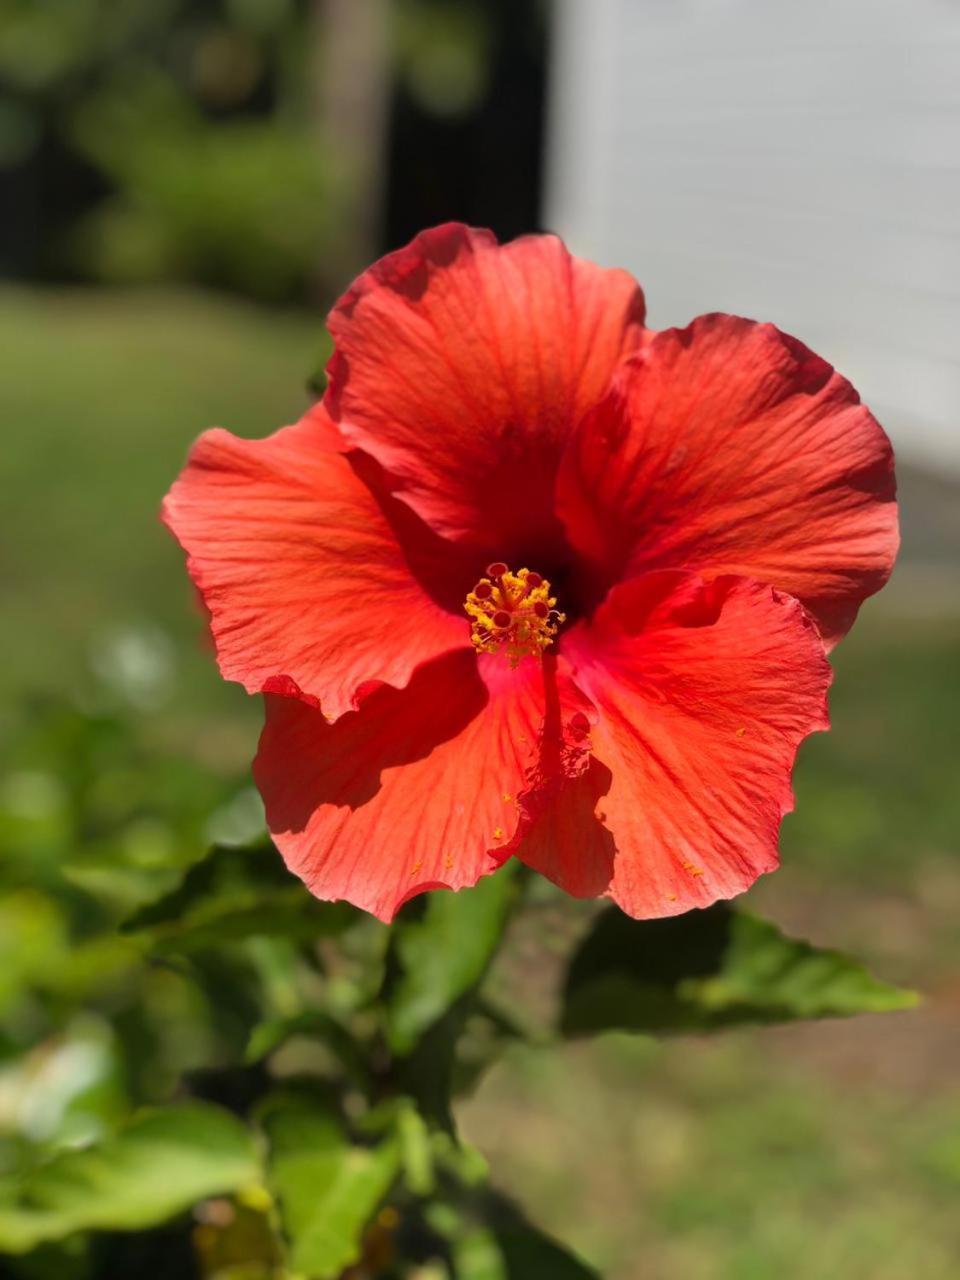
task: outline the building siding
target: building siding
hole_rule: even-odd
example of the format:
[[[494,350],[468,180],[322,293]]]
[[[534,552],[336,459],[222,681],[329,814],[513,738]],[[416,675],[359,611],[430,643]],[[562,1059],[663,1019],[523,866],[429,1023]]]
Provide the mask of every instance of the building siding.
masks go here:
[[[801,337],[848,375],[882,419],[905,457],[960,471],[960,5],[951,0],[648,0],[555,0],[545,219],[575,250],[602,262],[628,266],[644,284],[653,327],[682,324],[703,311],[726,310],[774,322]]]

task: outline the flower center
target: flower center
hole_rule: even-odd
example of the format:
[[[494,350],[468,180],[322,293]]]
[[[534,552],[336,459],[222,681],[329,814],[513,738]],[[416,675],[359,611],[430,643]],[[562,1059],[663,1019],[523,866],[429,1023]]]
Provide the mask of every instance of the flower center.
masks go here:
[[[513,573],[504,562],[494,562],[466,598],[464,608],[472,623],[471,641],[479,653],[503,653],[514,669],[525,656],[539,656],[552,642],[566,616],[556,610],[556,598],[551,596],[551,584],[539,574],[525,568]]]

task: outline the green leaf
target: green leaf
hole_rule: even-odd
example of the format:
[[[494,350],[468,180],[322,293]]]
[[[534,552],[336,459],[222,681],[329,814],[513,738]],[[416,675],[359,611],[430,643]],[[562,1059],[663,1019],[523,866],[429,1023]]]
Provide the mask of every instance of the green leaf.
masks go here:
[[[484,1196],[481,1207],[484,1223],[458,1235],[453,1244],[454,1270],[456,1280],[534,1280],[538,1277],[551,1280],[599,1280],[599,1275],[564,1246],[533,1225],[507,1198],[492,1192]]]
[[[917,1001],[913,993],[874,979],[860,964],[841,954],[783,936],[776,926],[722,903],[663,920],[634,921],[612,906],[601,914],[571,963],[566,984],[561,1027],[567,1035],[581,1035],[611,1029],[639,1031],[677,1031],[711,1029],[735,1024],[762,1023],[890,1011],[911,1007]]]
[[[245,1054],[246,1061],[252,1064],[262,1061],[294,1037],[304,1036],[321,1040],[341,1063],[355,1083],[365,1084],[369,1074],[369,1066],[360,1047],[346,1028],[328,1013],[317,1009],[309,1009],[288,1017],[272,1019],[258,1023],[252,1030]]]
[[[141,1230],[160,1224],[208,1196],[232,1192],[257,1182],[261,1175],[251,1136],[241,1122],[227,1112],[207,1104],[193,1103],[142,1112],[120,1133],[92,1147],[63,1154],[17,1181],[9,1178],[0,1183],[0,1251],[23,1253],[44,1242],[58,1240],[74,1232],[92,1230]]]
[[[313,898],[303,884],[287,870],[279,853],[269,843],[245,847],[217,847],[189,869],[178,887],[130,917],[121,927],[124,932],[147,933],[154,948],[162,952],[198,950],[249,937],[279,934],[291,939],[307,939],[343,932],[359,915],[344,904],[322,903]]]
[[[279,1201],[281,1216],[290,1244],[290,1269],[319,1280],[337,1277],[361,1255],[363,1231],[391,1187],[400,1167],[397,1143],[392,1138],[370,1147],[356,1145],[347,1137],[338,1118],[314,1098],[291,1096],[273,1097],[265,1104],[262,1121],[269,1145],[268,1178]]]
[[[400,1160],[406,1185],[413,1194],[423,1197],[433,1195],[436,1183],[433,1149],[430,1130],[424,1118],[412,1102],[403,1099],[398,1110],[396,1120],[396,1130],[399,1147]]]
[[[420,920],[399,920],[395,926],[395,952],[401,971],[388,1000],[388,1037],[391,1049],[398,1055],[411,1053],[421,1036],[482,979],[501,938],[508,913],[516,894],[515,864],[511,861],[473,887],[456,893],[438,891],[429,895]]]
[[[411,1054],[394,1064],[394,1075],[398,1088],[412,1097],[425,1121],[453,1136],[456,1130],[452,1109],[452,1096],[454,1092],[457,1046],[465,1026],[467,1014],[465,1000],[461,999],[422,1035]]]

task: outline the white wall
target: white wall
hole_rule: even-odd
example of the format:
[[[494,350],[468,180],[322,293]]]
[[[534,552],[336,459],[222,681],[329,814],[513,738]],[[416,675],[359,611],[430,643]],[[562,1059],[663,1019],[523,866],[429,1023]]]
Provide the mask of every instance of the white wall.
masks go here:
[[[903,456],[960,471],[960,0],[555,0],[546,222],[562,234],[576,253],[633,270],[645,288],[652,327],[683,324],[702,311],[725,310],[775,322],[804,340],[846,374],[885,424]]]

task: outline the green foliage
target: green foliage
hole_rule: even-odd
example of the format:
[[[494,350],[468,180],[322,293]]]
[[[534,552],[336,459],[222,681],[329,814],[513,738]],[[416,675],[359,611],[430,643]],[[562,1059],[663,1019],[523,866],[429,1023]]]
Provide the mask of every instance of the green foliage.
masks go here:
[[[27,1173],[20,1182],[0,1186],[0,1250],[19,1254],[79,1230],[141,1230],[163,1222],[187,1209],[204,1197],[238,1190],[260,1178],[260,1169],[250,1134],[238,1120],[218,1108],[194,1102],[146,1112],[137,1116],[116,1136],[80,1151],[65,1153]]]
[[[324,16],[317,6],[291,0],[43,0],[7,0],[0,8],[0,79],[7,94],[0,104],[0,163],[35,165],[46,176],[52,154],[57,168],[40,260],[27,269],[116,282],[182,279],[229,288],[260,299],[303,299],[340,272],[335,264],[349,219],[360,148],[347,149],[338,138],[338,121],[323,121],[316,81],[323,69]],[[401,83],[422,109],[441,118],[475,114],[488,94],[497,33],[503,22],[480,0],[400,0],[383,11],[389,56],[388,79]],[[513,38],[523,43],[539,5],[517,5]],[[22,188],[30,209],[37,178],[30,173]],[[370,119],[371,148],[378,151],[377,122]],[[350,22],[349,5],[339,21]]]
[[[0,1039],[9,1089],[28,1089],[28,1103],[0,1122],[0,1249],[29,1256],[45,1276],[44,1252],[72,1240],[76,1258],[119,1259],[113,1233],[164,1230],[219,1277],[246,1251],[258,1277],[285,1275],[335,1280],[356,1264],[384,1277],[408,1255],[453,1280],[573,1279],[594,1274],[490,1187],[483,1157],[454,1137],[457,1101],[522,1030],[499,1011],[493,972],[512,916],[525,913],[530,879],[511,863],[461,893],[436,892],[407,905],[390,929],[349,907],[312,900],[267,840],[216,846],[198,857],[205,831],[223,825],[236,808],[236,783],[194,780],[143,749],[115,682],[98,708],[51,708],[23,724],[0,782],[0,940]],[[618,1028],[673,1031],[905,1007],[910,997],[873,979],[850,960],[788,939],[756,918],[720,906],[668,921],[634,923],[612,908],[600,914],[569,965],[561,1026],[568,1035]]]
[[[280,1096],[267,1099],[260,1119],[268,1142],[268,1181],[277,1196],[284,1228],[290,1243],[290,1259],[293,1270],[320,1280],[333,1280],[362,1254],[362,1232],[391,1187],[399,1168],[398,1143],[389,1138],[368,1147],[351,1141],[337,1116],[310,1097]]]
[[[118,193],[98,207],[76,233],[75,253],[102,278],[127,283],[173,276],[224,285],[260,298],[283,298],[302,291],[336,225],[338,203],[317,140],[283,122],[256,120],[210,123],[180,100],[170,82],[141,74],[103,89],[78,115],[72,127],[77,147],[113,179]]]
[[[484,1224],[463,1230],[455,1242],[454,1253],[457,1280],[527,1280],[530,1276],[552,1280],[599,1280],[599,1274],[547,1234],[536,1227],[505,1197],[490,1193],[480,1201]]]
[[[399,0],[395,7],[395,43],[397,71],[413,97],[425,110],[440,116],[455,117],[466,113],[476,106],[488,90],[490,54],[494,35],[489,12],[479,0],[464,0],[456,6],[434,0]]]
[[[394,924],[385,996],[387,1042],[396,1059],[395,1070],[399,1087],[413,1097],[425,1118],[451,1134],[455,1127],[451,1101],[454,1094],[468,1090],[514,1031],[478,997],[484,976],[502,942],[505,924],[520,891],[516,864],[507,864],[469,891],[435,893],[407,908]]]
[[[917,998],[911,993],[872,978],[860,964],[840,954],[787,938],[775,926],[721,902],[708,909],[662,920],[633,921],[614,907],[603,912],[569,965],[561,1026],[567,1035],[582,1035],[610,1029],[641,1031],[696,1031],[738,1025],[891,1011],[911,1007]]]
[[[484,879],[470,892],[430,894],[422,908],[422,918],[411,920],[402,915],[395,927],[395,950],[401,973],[390,995],[388,1010],[388,1040],[395,1054],[409,1054],[421,1037],[463,996],[479,983],[499,944],[509,908],[516,894],[515,865],[508,865]]]
[[[156,951],[189,952],[251,937],[275,935],[294,940],[309,940],[339,933],[353,923],[354,913],[343,904],[322,903],[304,893],[302,883],[287,870],[272,845],[263,841],[246,847],[214,847],[206,857],[191,867],[178,887],[131,916],[120,927],[125,933],[148,933],[150,944]]]
[[[0,73],[28,99],[55,98],[68,92],[82,74],[96,68],[104,61],[156,35],[177,9],[177,0],[52,0],[40,6],[25,0],[8,0],[0,14]]]
[[[259,1023],[252,1030],[245,1055],[246,1061],[252,1064],[263,1061],[298,1037],[310,1037],[330,1045],[343,1069],[353,1073],[356,1081],[363,1082],[367,1077],[367,1065],[350,1033],[335,1017],[321,1009],[306,1009],[291,1016],[267,1020]]]
[[[23,163],[49,139],[73,160],[66,180],[74,166],[93,171],[109,194],[84,215],[82,203],[66,211],[81,218],[57,238],[42,268],[122,281],[186,278],[228,287],[262,298],[303,296],[317,269],[337,217],[341,163],[321,151],[311,133],[312,26],[304,7],[285,0],[253,0],[198,6],[179,0],[55,0],[39,5],[12,1],[0,13],[0,73],[11,92],[11,107],[0,112],[0,151]]]

